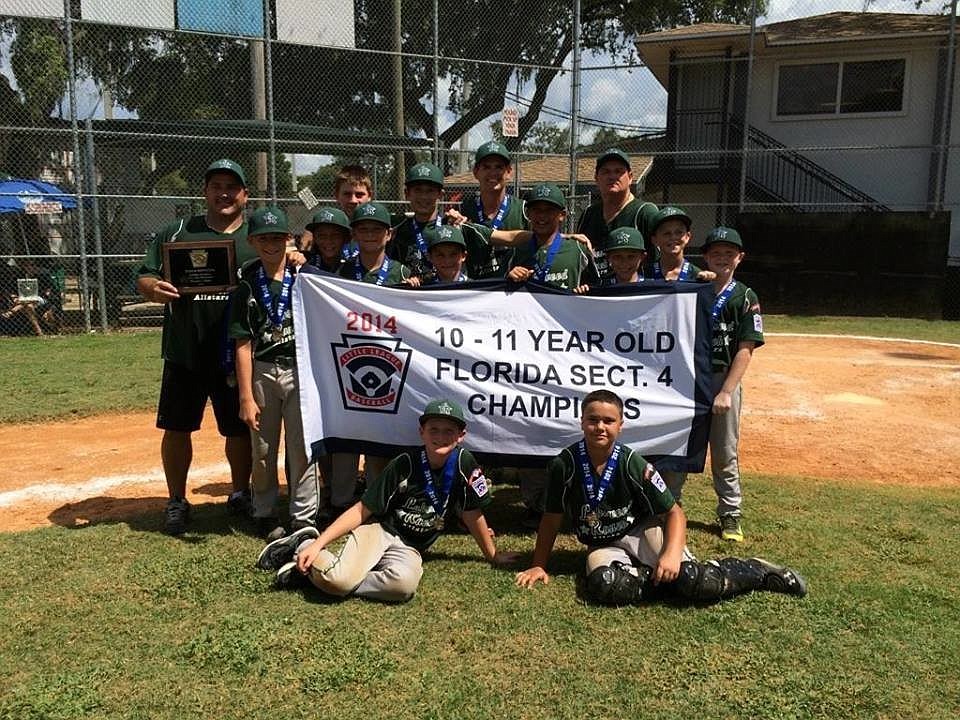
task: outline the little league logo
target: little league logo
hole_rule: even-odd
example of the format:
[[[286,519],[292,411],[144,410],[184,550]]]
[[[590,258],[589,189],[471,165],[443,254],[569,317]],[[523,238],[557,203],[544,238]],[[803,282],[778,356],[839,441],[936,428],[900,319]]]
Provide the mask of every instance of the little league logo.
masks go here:
[[[331,344],[345,409],[393,414],[397,412],[409,366],[412,351],[408,348],[401,348],[402,339],[391,337],[374,337],[341,334],[341,342]]]

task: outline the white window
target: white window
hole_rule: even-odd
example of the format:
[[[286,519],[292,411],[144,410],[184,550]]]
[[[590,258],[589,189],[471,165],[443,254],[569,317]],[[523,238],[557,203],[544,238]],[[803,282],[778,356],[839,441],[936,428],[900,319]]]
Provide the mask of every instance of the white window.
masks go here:
[[[870,60],[842,61],[779,65],[777,74],[776,115],[780,117],[892,113],[901,113],[904,109],[904,95],[906,62],[904,58]]]

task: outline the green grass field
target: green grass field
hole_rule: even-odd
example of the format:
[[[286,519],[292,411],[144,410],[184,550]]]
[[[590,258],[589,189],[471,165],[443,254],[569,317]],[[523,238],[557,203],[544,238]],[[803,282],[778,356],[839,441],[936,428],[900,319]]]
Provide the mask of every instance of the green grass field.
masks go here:
[[[748,475],[745,480],[747,542],[732,549],[739,555],[760,555],[795,566],[809,581],[810,593],[803,601],[764,592],[705,607],[663,603],[615,610],[583,604],[576,593],[584,554],[573,538],[562,535],[553,558],[553,583],[527,592],[513,587],[513,572],[489,568],[468,536],[446,535],[434,545],[417,598],[401,606],[386,606],[355,600],[331,602],[315,591],[273,591],[270,576],[252,568],[260,543],[218,505],[196,506],[192,532],[180,540],[162,535],[157,513],[77,529],[53,528],[0,536],[0,720],[100,718],[392,718],[576,718],[948,718],[960,715],[960,491]],[[4,422],[152,407],[159,379],[158,333],[0,340]],[[767,330],[902,335],[916,325],[928,339],[956,341],[956,324],[889,321],[831,322],[770,317]],[[702,560],[730,553],[711,529],[713,494],[707,479],[693,477],[685,493],[690,546]],[[516,531],[520,512],[516,488],[501,487],[489,518],[500,534],[500,548],[531,553],[534,537]],[[891,457],[891,472],[909,470],[909,460]]]
[[[512,574],[485,566],[468,536],[445,536],[434,546],[418,596],[407,605],[385,606],[358,600],[327,601],[316,591],[274,591],[270,575],[252,569],[259,541],[232,527],[222,507],[200,507],[193,532],[180,541],[160,534],[157,516],[78,529],[57,528],[0,536],[0,604],[0,718],[394,718],[937,718],[956,717],[960,709],[960,644],[958,494],[943,490],[922,493],[893,486],[850,487],[796,479],[747,477],[748,539],[737,551],[791,562],[808,578],[811,593],[803,600],[763,592],[706,607],[660,604],[614,610],[586,605],[577,598],[577,576],[584,554],[569,536],[561,537],[554,559],[554,582],[529,592],[514,588]],[[702,479],[689,486],[690,545],[702,559],[729,552],[704,526],[712,506],[712,490]],[[533,538],[509,530],[519,515],[515,488],[505,487],[490,514],[504,548],[530,552]]]

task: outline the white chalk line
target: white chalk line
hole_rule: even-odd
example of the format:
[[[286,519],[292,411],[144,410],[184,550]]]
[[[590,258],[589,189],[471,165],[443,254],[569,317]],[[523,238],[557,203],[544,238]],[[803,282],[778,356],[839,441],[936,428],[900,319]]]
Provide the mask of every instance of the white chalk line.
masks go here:
[[[59,483],[46,483],[29,486],[15,490],[0,493],[0,508],[14,506],[31,501],[71,502],[86,499],[121,486],[142,485],[157,483],[165,484],[165,477],[161,468],[143,472],[95,477],[83,482],[69,484]],[[223,478],[229,483],[230,470],[226,461],[217,464],[190,468],[189,480]]]
[[[898,338],[871,336],[834,334],[775,332],[768,332],[763,334],[768,337],[801,337],[831,339],[841,339],[875,341],[897,343],[907,343],[927,345],[955,348],[960,348],[960,344],[907,338]]]

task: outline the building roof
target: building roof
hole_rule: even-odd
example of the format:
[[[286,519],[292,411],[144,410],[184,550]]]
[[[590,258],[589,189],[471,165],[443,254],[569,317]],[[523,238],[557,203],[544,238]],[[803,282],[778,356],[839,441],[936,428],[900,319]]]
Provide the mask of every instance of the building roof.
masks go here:
[[[906,40],[914,38],[936,39],[949,34],[950,15],[908,13],[833,12],[824,14],[756,26],[756,48],[846,42],[888,40]],[[735,54],[747,52],[750,30],[748,25],[721,23],[699,23],[641,35],[636,42],[638,51],[646,64],[662,84],[666,86],[670,51],[682,46],[684,54],[695,55],[720,54],[728,50]]]
[[[799,43],[817,43],[893,37],[943,35],[949,34],[949,15],[905,13],[845,12],[840,11],[762,25],[758,25],[756,31],[768,46]],[[642,35],[637,40],[638,45],[698,39],[749,35],[750,26],[727,23],[698,23]]]
[[[834,12],[825,14],[765,25],[757,28],[765,37],[768,46],[803,43],[815,43],[870,39],[915,37],[937,35],[947,35],[949,31],[949,15],[894,13],[848,12]]]
[[[549,156],[521,161],[515,168],[522,186],[526,186],[542,182],[551,182],[563,185],[569,184],[570,163],[568,157]],[[577,169],[577,184],[593,184],[597,154],[587,156],[578,156]],[[649,156],[629,154],[634,180],[639,180],[647,174],[652,166],[653,158]],[[447,176],[444,181],[445,187],[474,187],[478,184],[472,172]]]

